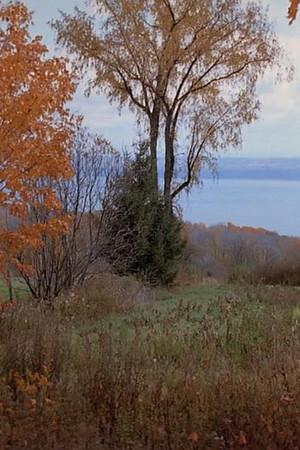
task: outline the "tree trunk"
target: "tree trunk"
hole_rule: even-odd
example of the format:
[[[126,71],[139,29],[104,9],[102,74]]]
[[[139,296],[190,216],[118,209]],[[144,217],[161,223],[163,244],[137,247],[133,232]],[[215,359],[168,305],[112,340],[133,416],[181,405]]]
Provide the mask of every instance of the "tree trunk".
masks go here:
[[[150,118],[150,157],[151,165],[150,169],[151,173],[151,181],[154,192],[158,192],[158,180],[157,157],[157,151],[159,132],[159,127],[160,113],[159,106],[157,103],[154,108],[153,112]]]
[[[164,196],[166,205],[170,212],[172,211],[172,206],[171,189],[174,172],[175,157],[174,156],[174,134],[172,130],[172,120],[168,117],[166,121],[165,132],[165,160],[164,183]]]
[[[12,302],[14,300],[13,291],[12,281],[11,276],[11,272],[9,268],[7,270],[7,279],[8,287],[9,301]]]

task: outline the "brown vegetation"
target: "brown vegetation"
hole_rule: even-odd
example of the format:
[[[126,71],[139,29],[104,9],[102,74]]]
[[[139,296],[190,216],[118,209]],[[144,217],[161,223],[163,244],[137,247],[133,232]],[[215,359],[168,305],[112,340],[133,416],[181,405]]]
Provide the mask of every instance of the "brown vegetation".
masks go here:
[[[204,290],[187,290],[159,303],[153,303],[97,321],[97,304],[101,297],[90,298],[83,308],[79,306],[80,297],[75,301],[71,297],[57,304],[53,310],[39,308],[27,302],[1,314],[0,377],[0,447],[7,450],[78,449],[200,449],[297,449],[299,442],[299,410],[300,394],[299,385],[300,315],[299,291],[285,289],[252,289],[242,292],[230,289],[212,288]]]
[[[112,218],[108,206],[112,196],[112,181],[121,168],[121,159],[119,155],[103,137],[93,135],[86,129],[79,126],[75,134],[70,151],[70,163],[73,174],[68,180],[60,179],[53,182],[52,187],[58,198],[61,207],[59,211],[46,211],[31,205],[29,214],[30,222],[38,227],[48,222],[50,217],[58,219],[68,217],[68,232],[60,236],[54,236],[43,235],[42,246],[34,252],[19,252],[18,259],[21,264],[19,272],[26,283],[33,297],[40,301],[46,300],[50,301],[62,292],[80,286],[87,279],[100,272],[105,264],[103,260],[103,254],[108,245],[105,232]],[[25,263],[31,267],[31,271],[22,270]],[[41,184],[45,181],[41,180]]]
[[[230,224],[207,227],[203,224],[186,224],[185,228],[188,244],[186,259],[186,271],[195,274],[199,279],[209,277],[223,280],[250,283],[260,283],[269,284],[300,285],[300,240],[296,237],[281,236],[276,233],[259,228],[241,227]]]

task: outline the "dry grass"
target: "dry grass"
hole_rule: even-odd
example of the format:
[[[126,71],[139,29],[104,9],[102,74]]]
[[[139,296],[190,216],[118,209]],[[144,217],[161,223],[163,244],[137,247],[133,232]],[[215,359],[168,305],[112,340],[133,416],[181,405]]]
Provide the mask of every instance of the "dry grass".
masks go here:
[[[286,288],[267,288],[197,287],[167,296],[159,302],[138,301],[142,305],[122,311],[118,303],[115,312],[102,316],[105,289],[98,293],[101,306],[97,315],[95,291],[89,298],[90,306],[84,302],[86,308],[92,310],[81,316],[83,307],[77,297],[70,298],[68,307],[63,300],[53,310],[38,308],[29,302],[1,315],[0,330],[0,449],[27,449],[170,449],[298,449],[300,439],[300,291]],[[108,300],[112,301],[112,289],[107,288]]]

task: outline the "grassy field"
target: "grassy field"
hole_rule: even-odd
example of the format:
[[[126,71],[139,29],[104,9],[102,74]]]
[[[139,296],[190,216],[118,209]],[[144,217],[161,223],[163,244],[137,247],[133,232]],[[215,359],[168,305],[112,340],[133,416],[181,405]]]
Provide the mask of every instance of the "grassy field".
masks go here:
[[[13,295],[14,299],[18,300],[28,296],[28,289],[26,285],[21,279],[15,278],[14,279],[12,284],[13,286]],[[0,297],[4,302],[8,300],[9,298],[9,292],[7,284],[3,279],[0,279]]]
[[[157,299],[134,306],[110,308],[103,314],[104,295],[100,292],[91,299],[79,296],[61,300],[52,310],[39,308],[29,303],[20,305],[0,318],[0,448],[9,449],[176,449],[300,449],[300,290],[280,287],[199,286],[171,292],[161,292]]]

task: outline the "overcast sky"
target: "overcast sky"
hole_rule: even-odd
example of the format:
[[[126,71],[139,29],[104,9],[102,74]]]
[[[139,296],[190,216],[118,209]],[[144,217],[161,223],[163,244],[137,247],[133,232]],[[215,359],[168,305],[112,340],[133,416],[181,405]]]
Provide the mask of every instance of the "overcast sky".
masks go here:
[[[252,157],[300,157],[300,18],[289,27],[286,17],[288,0],[261,0],[264,6],[269,5],[269,13],[274,23],[282,44],[293,63],[296,69],[294,81],[290,83],[284,82],[277,84],[272,73],[268,73],[259,85],[258,91],[262,107],[259,119],[252,125],[244,128],[243,137],[243,146],[240,152],[235,152],[236,156]],[[104,98],[94,95],[87,99],[82,93],[78,92],[72,104],[72,110],[84,115],[86,125],[111,140],[114,145],[119,146],[130,144],[136,132],[133,117],[124,110],[120,116],[116,107],[110,106]],[[84,4],[83,0],[24,0],[25,4],[34,12],[34,20],[35,24],[33,31],[44,36],[44,41],[50,48],[54,48],[54,35],[47,22],[59,15],[58,9],[69,12],[76,6],[82,7]]]

